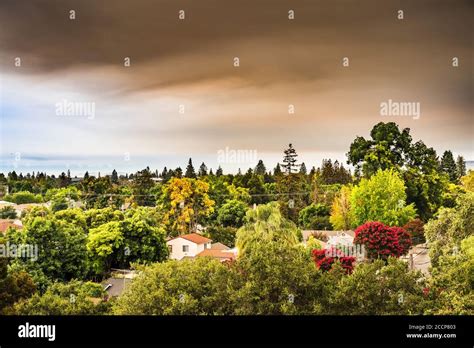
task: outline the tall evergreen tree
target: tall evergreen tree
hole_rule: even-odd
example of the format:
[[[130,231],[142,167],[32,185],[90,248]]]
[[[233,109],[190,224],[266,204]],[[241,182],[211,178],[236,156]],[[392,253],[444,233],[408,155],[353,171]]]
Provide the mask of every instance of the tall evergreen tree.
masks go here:
[[[452,152],[448,150],[443,153],[442,159],[441,157],[440,169],[445,173],[448,175],[450,181],[454,183],[457,182],[457,169]]]
[[[118,184],[118,175],[116,170],[115,169],[112,171],[111,178],[111,182],[116,184],[117,182]]]
[[[190,158],[187,165],[185,173],[185,177],[190,178],[196,178],[196,174],[192,163],[192,159]]]
[[[276,179],[276,189],[279,196],[279,202],[280,210],[283,216],[295,222],[297,222],[299,212],[306,204],[307,197],[301,193],[305,192],[305,176],[299,173],[301,165],[296,163],[297,161],[297,154],[291,143],[289,144],[289,148],[284,151],[284,155],[283,164],[280,165],[284,170],[284,175],[279,175]]]
[[[132,190],[135,202],[139,205],[152,206],[156,203],[154,197],[150,195],[150,191],[154,184],[152,179],[152,175],[148,166],[146,169],[137,172],[133,180],[132,185]]]
[[[262,160],[259,160],[259,161],[256,167],[255,168],[255,174],[260,175],[264,175],[266,172],[266,168]]]
[[[467,174],[466,167],[466,163],[463,157],[464,156],[458,156],[456,161],[457,177],[459,179]]]
[[[222,175],[223,175],[223,171],[220,165],[216,171],[216,176],[218,177]]]
[[[299,173],[305,175],[307,174],[307,170],[304,162],[303,162],[300,167],[300,169]]]
[[[198,174],[200,177],[207,176],[207,167],[203,161],[199,168]]]
[[[252,197],[250,203],[253,204],[262,204],[267,202],[265,195],[264,197],[265,191],[264,182],[262,176],[257,175],[253,174],[249,179],[247,183],[248,189],[249,187],[249,192]]]
[[[59,177],[59,186],[62,187],[67,187],[69,185],[70,181],[67,176],[63,171]],[[21,178],[21,173],[20,176]]]
[[[297,161],[297,156],[298,156],[295,149],[293,147],[290,143],[288,149],[284,150],[284,157],[282,166],[284,170],[285,174],[289,174],[298,172],[298,167],[300,167],[300,165],[296,163]]]
[[[281,175],[282,173],[281,168],[279,163],[276,164],[278,165],[274,168],[273,175],[276,176]]]

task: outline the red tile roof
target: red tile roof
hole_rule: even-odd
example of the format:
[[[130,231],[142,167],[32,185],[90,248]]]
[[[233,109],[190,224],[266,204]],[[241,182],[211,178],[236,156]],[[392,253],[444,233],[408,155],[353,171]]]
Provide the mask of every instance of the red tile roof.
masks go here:
[[[215,243],[214,242],[211,246],[211,249],[214,250],[227,250],[231,249],[227,246],[219,242]]]
[[[211,249],[205,249],[205,250],[196,255],[196,256],[200,257],[207,256],[215,258],[224,259],[234,259],[235,257],[234,253],[230,252],[226,252],[221,250]]]
[[[8,228],[11,227],[18,229],[22,229],[22,226],[15,224],[13,221],[9,220],[0,220],[0,233],[5,233]]]
[[[173,239],[180,238],[182,238],[192,242],[196,244],[203,244],[211,242],[212,240],[205,237],[196,233],[190,233],[192,234],[181,235]]]

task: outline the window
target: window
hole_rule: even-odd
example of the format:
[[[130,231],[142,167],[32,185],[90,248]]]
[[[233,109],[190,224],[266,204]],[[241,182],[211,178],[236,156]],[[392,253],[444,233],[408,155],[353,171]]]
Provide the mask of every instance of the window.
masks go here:
[[[182,248],[183,253],[184,252],[188,252],[189,250],[189,246],[187,245],[183,245]]]
[[[169,254],[170,253],[172,253],[173,249],[172,245],[168,245]]]

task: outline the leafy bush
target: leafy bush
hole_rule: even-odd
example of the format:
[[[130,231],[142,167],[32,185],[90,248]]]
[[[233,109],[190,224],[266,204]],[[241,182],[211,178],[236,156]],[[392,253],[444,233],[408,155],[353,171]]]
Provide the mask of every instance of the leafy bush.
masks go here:
[[[231,248],[234,247],[236,237],[237,229],[233,227],[211,226],[206,229],[206,236],[211,239],[214,243],[219,242]]]
[[[28,273],[22,270],[9,269],[9,259],[4,257],[0,257],[0,314],[4,314],[15,302],[21,299],[30,297],[36,291],[36,286]]]
[[[358,227],[355,232],[354,244],[360,244],[365,246],[368,258],[373,259],[386,259],[390,256],[394,257],[398,257],[407,253],[411,245],[410,235],[403,228],[395,227],[390,227],[380,222],[368,222]]]
[[[15,304],[14,309],[15,314],[22,315],[104,315],[109,311],[110,303],[104,302],[105,292],[100,284],[89,282],[82,282],[75,279],[68,283],[55,283],[50,286],[44,294],[37,293],[27,300],[21,301]]]
[[[306,240],[306,251],[309,257],[312,258],[314,249],[315,250],[319,250],[322,249],[322,246],[320,242],[311,235],[308,238],[307,242]]]
[[[428,288],[430,297],[433,302],[433,306],[427,312],[427,314],[445,315],[461,314],[459,315],[471,315],[474,311],[474,293],[472,290],[474,287],[474,236],[471,236],[461,241],[459,250],[454,249],[451,254],[445,254],[439,257],[435,266],[431,268],[430,288]]]
[[[403,226],[403,229],[408,232],[411,236],[412,240],[412,243],[415,245],[420,244],[425,242],[424,229],[424,224],[422,220],[418,219],[415,219],[408,222],[408,223]]]
[[[299,225],[303,228],[307,229],[330,230],[333,228],[329,221],[329,208],[325,205],[319,203],[314,205],[314,203],[302,209],[299,213]]]
[[[216,260],[208,258],[197,258],[193,260],[170,261],[163,263],[156,263],[141,269],[140,275],[134,279],[130,285],[118,299],[114,307],[114,313],[121,315],[177,315],[181,314],[194,315],[215,314],[220,315],[231,314],[233,309],[233,299],[231,295],[232,274],[230,268]]]
[[[469,192],[458,197],[455,208],[441,208],[438,213],[438,219],[429,221],[425,226],[425,235],[430,247],[430,257],[432,265],[436,267],[440,256],[447,254],[452,254],[454,249],[459,251],[461,240],[474,235],[474,192]]]
[[[331,249],[313,250],[313,257],[317,267],[323,271],[327,271],[331,270],[333,265],[336,261],[340,262],[341,266],[346,272],[348,274],[352,273],[354,267],[355,257],[350,256],[346,256],[341,250],[331,247]]]
[[[429,303],[425,298],[423,291],[425,284],[422,274],[418,271],[409,271],[407,263],[390,257],[387,261],[378,260],[368,263],[361,263],[357,265],[351,275],[341,277],[334,290],[328,294],[328,302],[326,313],[332,314],[355,315],[422,315]],[[333,271],[324,273],[330,277]]]
[[[244,202],[237,200],[233,199],[228,201],[218,210],[218,214],[217,219],[218,223],[225,227],[231,226],[234,227],[241,227],[243,224],[246,212],[248,208]]]
[[[41,194],[36,195],[28,191],[21,191],[5,196],[4,200],[18,204],[39,203],[43,202]]]
[[[17,215],[15,209],[11,206],[6,206],[1,209],[0,210],[0,219],[16,219],[17,217]]]

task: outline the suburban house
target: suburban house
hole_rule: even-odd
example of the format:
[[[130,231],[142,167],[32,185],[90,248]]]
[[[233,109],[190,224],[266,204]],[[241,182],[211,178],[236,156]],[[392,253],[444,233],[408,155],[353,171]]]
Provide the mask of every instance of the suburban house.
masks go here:
[[[237,249],[235,248],[232,249],[225,245],[219,242],[216,243],[212,243],[210,249],[206,249],[201,252],[202,253],[197,254],[197,257],[202,257],[206,256],[218,259],[222,262],[227,261],[231,261],[237,258]]]
[[[231,249],[227,246],[219,242],[215,243],[212,243],[211,246],[211,250],[229,250]]]
[[[167,241],[167,244],[170,251],[170,259],[181,260],[186,258],[205,257],[205,256],[215,258],[221,261],[221,262],[234,260],[237,255],[237,248],[232,249],[221,243],[210,243],[213,241],[197,233],[192,233],[190,234],[182,235]]]
[[[190,233],[192,234],[187,234],[176,237],[167,241],[167,243],[170,253],[170,259],[180,260],[186,257],[196,257],[200,253],[205,250],[211,248],[211,244],[212,240],[205,237],[199,234],[195,233]]]
[[[200,257],[205,257],[205,256],[214,258],[220,260],[221,262],[234,260],[236,257],[236,253],[234,249],[214,249],[210,248],[212,249],[206,249],[195,256]]]

